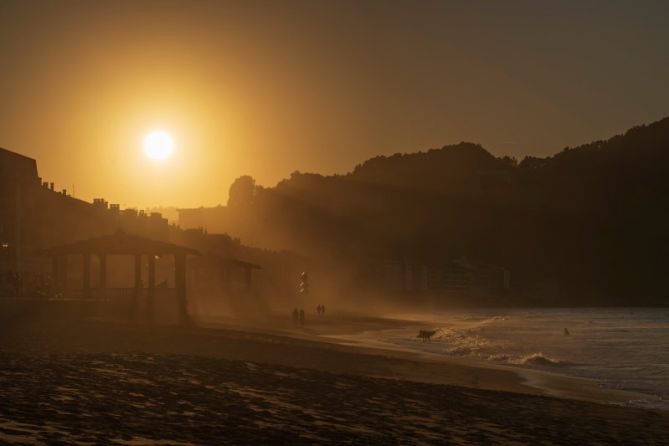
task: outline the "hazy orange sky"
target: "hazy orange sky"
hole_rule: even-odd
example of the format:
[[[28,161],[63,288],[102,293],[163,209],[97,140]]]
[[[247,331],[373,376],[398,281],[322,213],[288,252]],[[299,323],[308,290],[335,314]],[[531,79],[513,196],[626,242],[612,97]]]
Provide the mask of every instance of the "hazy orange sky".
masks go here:
[[[126,206],[176,205],[193,206],[225,203],[230,182],[246,173],[269,187],[295,170],[342,174],[370,156],[422,150],[466,140],[480,143],[497,155],[549,155],[565,147],[613,135],[631,126],[669,116],[669,7],[664,2],[580,2],[283,1],[5,1],[0,2],[0,146],[36,158],[43,177],[85,199],[103,197]],[[167,130],[176,140],[175,157],[163,163],[149,162],[141,151],[142,138],[155,127]]]

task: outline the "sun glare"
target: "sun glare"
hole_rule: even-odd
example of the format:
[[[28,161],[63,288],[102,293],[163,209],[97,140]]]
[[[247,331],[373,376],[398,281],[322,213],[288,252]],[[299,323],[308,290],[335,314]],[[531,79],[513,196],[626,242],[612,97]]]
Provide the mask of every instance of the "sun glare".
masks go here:
[[[168,133],[162,130],[154,130],[145,137],[143,146],[145,154],[151,159],[159,161],[164,160],[170,157],[174,150],[174,140]]]

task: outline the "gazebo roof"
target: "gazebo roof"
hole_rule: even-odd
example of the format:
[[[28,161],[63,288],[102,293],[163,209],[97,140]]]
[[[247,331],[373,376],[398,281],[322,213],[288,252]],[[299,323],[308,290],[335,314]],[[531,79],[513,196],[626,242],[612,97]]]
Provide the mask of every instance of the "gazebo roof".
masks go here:
[[[230,257],[217,254],[211,252],[202,256],[196,263],[201,264],[205,264],[209,262],[218,264],[226,266],[236,266],[244,268],[257,269],[263,269],[260,265]]]
[[[173,244],[136,235],[131,235],[120,231],[114,234],[91,238],[53,247],[39,251],[38,254],[47,255],[80,254],[99,254],[122,255],[149,254],[151,255],[182,254],[201,255],[197,250]]]

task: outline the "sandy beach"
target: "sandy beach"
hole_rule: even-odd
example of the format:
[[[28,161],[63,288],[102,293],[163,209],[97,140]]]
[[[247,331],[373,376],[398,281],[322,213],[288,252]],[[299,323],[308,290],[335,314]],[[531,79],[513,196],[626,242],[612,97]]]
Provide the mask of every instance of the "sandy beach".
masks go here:
[[[316,443],[401,444],[665,444],[669,428],[669,413],[622,406],[628,394],[606,391],[587,382],[542,374],[525,375],[511,370],[444,361],[431,361],[406,353],[357,348],[323,340],[319,335],[328,332],[327,325],[294,332],[288,327],[271,330],[259,323],[248,329],[233,326],[177,328],[51,318],[13,318],[3,320],[0,343],[0,440],[11,443],[150,444],[303,444]],[[343,318],[336,324],[338,333],[397,323],[375,319]]]

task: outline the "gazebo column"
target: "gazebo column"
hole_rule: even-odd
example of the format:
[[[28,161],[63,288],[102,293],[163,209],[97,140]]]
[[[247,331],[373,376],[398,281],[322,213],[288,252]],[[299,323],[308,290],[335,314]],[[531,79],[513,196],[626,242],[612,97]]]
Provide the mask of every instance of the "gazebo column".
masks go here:
[[[149,295],[153,294],[155,290],[155,256],[153,255],[149,255],[148,258],[148,283]]]
[[[106,254],[99,254],[99,269],[100,267],[99,274],[99,289],[106,289],[107,285],[107,258]]]
[[[148,307],[147,311],[149,319],[153,318],[154,309],[155,289],[155,255],[149,254],[148,257]]]
[[[186,296],[186,254],[175,254],[175,283],[179,312],[180,322],[185,325],[191,322],[188,314]]]
[[[130,309],[130,320],[136,320],[137,315],[139,307],[140,300],[142,289],[142,254],[135,254],[134,259],[134,290],[132,302]]]
[[[134,286],[137,296],[142,288],[142,264],[141,266],[142,258],[142,254],[135,254],[134,265]]]
[[[83,294],[85,298],[91,298],[91,280],[90,274],[91,258],[90,254],[83,254]]]

